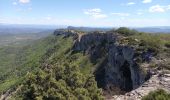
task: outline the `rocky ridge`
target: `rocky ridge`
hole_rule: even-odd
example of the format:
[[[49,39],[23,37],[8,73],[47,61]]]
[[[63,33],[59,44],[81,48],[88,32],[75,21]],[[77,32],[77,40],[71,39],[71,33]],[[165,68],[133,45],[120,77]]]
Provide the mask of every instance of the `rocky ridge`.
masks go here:
[[[73,51],[78,52],[82,52],[86,54],[89,54],[90,56],[91,61],[95,63],[97,60],[104,59],[98,67],[94,73],[96,77],[96,81],[97,81],[99,87],[103,88],[108,89],[114,86],[120,88],[120,89],[125,91],[129,91],[136,88],[141,85],[145,81],[146,75],[140,67],[135,61],[135,52],[134,48],[128,46],[118,45],[116,44],[117,38],[118,36],[114,33],[94,32],[92,33],[88,33],[82,36],[79,39],[75,40],[75,43],[72,49]]]
[[[168,74],[163,73],[159,68],[157,69],[150,68],[150,61],[147,61],[147,63],[140,63],[140,66],[136,61],[136,49],[133,45],[129,45],[125,43],[120,43],[119,41],[123,39],[127,40],[127,38],[117,34],[118,33],[96,32],[91,32],[84,34],[79,34],[72,31],[75,36],[74,37],[76,36],[75,41],[73,48],[72,47],[73,52],[82,52],[87,55],[90,55],[90,58],[93,63],[96,63],[96,61],[100,61],[100,65],[98,66],[94,72],[98,86],[104,90],[111,91],[115,91],[113,90],[118,88],[117,87],[121,90],[126,91],[125,94],[119,95],[123,92],[118,93],[118,95],[112,94],[111,95],[115,95],[110,97],[110,95],[109,94],[108,98],[106,93],[106,99],[111,100],[139,100],[150,92],[159,89],[163,89],[169,92],[170,92],[170,75]],[[156,60],[151,62],[156,64],[156,66],[159,67],[158,65],[160,65],[164,62],[160,61],[153,57],[151,58]],[[140,57],[147,57],[149,58],[141,58],[144,60],[148,59],[151,60],[146,52],[145,53],[141,53]],[[135,40],[136,42],[140,42],[139,40]]]

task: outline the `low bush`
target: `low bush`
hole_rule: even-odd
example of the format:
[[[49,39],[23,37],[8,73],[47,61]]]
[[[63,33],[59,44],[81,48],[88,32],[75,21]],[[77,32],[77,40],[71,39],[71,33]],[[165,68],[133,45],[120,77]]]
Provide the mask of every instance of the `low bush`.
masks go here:
[[[124,27],[121,27],[117,29],[116,32],[118,32],[120,34],[127,36],[133,35],[139,33],[135,30],[132,30],[128,28]]]
[[[165,91],[161,89],[158,89],[158,90],[151,92],[146,96],[143,97],[142,100],[170,100],[170,94]]]

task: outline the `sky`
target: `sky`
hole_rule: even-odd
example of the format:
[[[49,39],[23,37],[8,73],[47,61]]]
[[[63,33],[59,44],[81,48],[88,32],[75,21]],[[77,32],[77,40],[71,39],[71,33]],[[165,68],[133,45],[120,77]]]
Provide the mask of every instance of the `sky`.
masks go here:
[[[13,24],[29,24],[56,25],[66,25],[79,26],[112,27],[129,26],[135,27],[158,26],[170,26],[170,0],[0,0],[0,23]]]

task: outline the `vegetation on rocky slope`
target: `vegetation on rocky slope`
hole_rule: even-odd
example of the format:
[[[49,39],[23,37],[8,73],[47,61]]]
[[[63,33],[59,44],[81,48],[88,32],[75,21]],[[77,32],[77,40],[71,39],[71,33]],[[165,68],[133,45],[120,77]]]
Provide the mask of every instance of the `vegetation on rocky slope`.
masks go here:
[[[41,62],[40,64],[41,58],[48,49],[53,47],[54,43],[54,41],[55,37],[51,36],[49,36],[49,37],[35,41],[26,45],[20,46],[22,45],[12,45],[5,47],[1,47],[0,50],[0,87],[0,94],[6,91],[10,88],[14,87],[18,84],[22,82],[22,79],[23,81],[27,72],[32,72],[38,69],[41,64]]]
[[[52,100],[101,100],[102,98],[102,94],[101,90],[97,88],[97,85],[93,76],[86,76],[81,73],[80,72],[78,67],[76,66],[71,66],[66,64],[64,65],[59,65],[53,66],[53,68],[47,71],[43,71],[41,70],[35,74],[28,74],[28,78],[26,82],[25,82],[21,91],[22,91],[21,97],[28,100]]]
[[[15,99],[19,100],[20,99],[41,100],[41,99],[45,100],[50,99],[54,100],[59,99],[67,100],[72,99],[77,100],[75,99],[90,100],[98,100],[103,99],[101,89],[97,88],[97,83],[95,79],[95,71],[102,67],[103,62],[105,62],[107,54],[106,51],[106,45],[113,44],[112,42],[103,41],[103,42],[98,44],[101,45],[96,47],[103,47],[101,48],[94,49],[96,44],[93,42],[92,50],[100,50],[101,56],[96,59],[89,54],[89,52],[83,51],[75,51],[72,49],[75,42],[75,37],[71,36],[57,35],[57,36],[54,35],[38,41],[32,45],[26,46],[20,50],[18,55],[16,56],[21,62],[17,62],[20,63],[16,65],[16,69],[12,75],[10,73],[9,77],[0,74],[5,80],[12,80],[8,81],[1,80],[0,84],[0,91],[5,91],[11,87],[16,86],[22,86],[17,93],[13,94],[11,99]],[[122,46],[127,46],[132,47],[135,51],[135,55],[137,59],[135,60],[138,64],[147,62],[146,61],[141,54],[151,52],[152,57],[159,57],[160,54],[165,53],[166,58],[169,50],[170,50],[169,45],[170,41],[168,33],[164,35],[156,34],[148,34],[139,32],[125,28],[121,28],[117,30],[109,31],[109,33],[115,34],[118,38],[116,44]],[[97,51],[93,51],[94,56]],[[20,80],[15,80],[15,78],[22,79]],[[86,35],[84,31],[82,35]],[[102,32],[102,34],[108,34],[103,32]],[[27,71],[29,73],[26,75]],[[3,86],[9,84],[8,86]],[[96,34],[99,32],[95,32]],[[115,33],[118,32],[118,34]],[[81,37],[78,38],[81,39]],[[8,72],[11,73],[11,71]]]
[[[90,72],[88,68],[85,68],[85,66],[87,67],[90,65],[84,63],[86,57],[80,54],[71,54],[70,48],[72,47],[73,41],[72,37],[65,38],[62,36],[53,36],[57,39],[54,41],[52,41],[56,44],[51,48],[47,50],[47,51],[42,58],[41,64],[40,68],[41,70],[34,73],[29,73],[26,77],[26,79],[21,90],[18,91],[16,95],[11,98],[16,99],[31,99],[29,100],[36,99],[45,99],[43,100],[50,99],[54,99],[52,100],[61,99],[65,100],[63,99],[69,100],[74,99],[74,100],[78,99],[87,100],[99,100],[103,99],[102,93],[100,89],[98,89],[97,84],[94,77]],[[79,65],[83,64],[82,69],[84,65],[84,71],[83,69],[82,71]],[[79,60],[74,60],[77,59],[80,58]]]
[[[153,91],[148,94],[148,95],[143,97],[142,100],[169,100],[170,98],[170,94],[165,91],[161,89],[158,90],[154,91]]]

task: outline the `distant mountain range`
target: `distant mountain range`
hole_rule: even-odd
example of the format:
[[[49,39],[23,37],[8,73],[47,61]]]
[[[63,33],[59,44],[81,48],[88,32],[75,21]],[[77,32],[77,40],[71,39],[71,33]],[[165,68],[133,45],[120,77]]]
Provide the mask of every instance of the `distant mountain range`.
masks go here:
[[[170,33],[170,26],[158,26],[156,27],[139,27],[133,28],[135,27],[129,27],[130,29],[134,29],[140,32],[156,33]],[[112,29],[116,29],[119,27],[111,27],[113,28],[109,27],[108,28],[104,27],[106,28],[100,27],[78,27],[68,26],[68,29],[73,29],[78,30],[85,31],[89,32],[87,31],[108,31]]]
[[[37,33],[47,31],[48,32],[49,31],[53,31],[58,28],[62,28],[65,26],[60,26],[46,25],[29,25],[15,24],[0,24],[0,34],[20,34],[25,33],[23,34],[28,33]]]
[[[68,26],[67,29],[77,30],[82,31],[88,32],[91,31],[108,31],[114,28],[110,28],[96,27],[80,27]]]
[[[170,33],[170,26],[159,26],[155,27],[150,27],[136,28],[132,28],[134,29],[141,32],[145,32],[156,33]]]
[[[14,34],[29,33],[36,33],[49,30],[49,31],[53,31],[53,30],[61,28],[74,29],[82,31],[107,31],[109,30],[119,28],[117,27],[76,27],[72,26],[58,25],[32,25],[16,24],[0,24],[0,34]],[[158,26],[154,27],[129,27],[130,29],[134,29],[141,32],[157,33],[170,33],[170,26]]]

